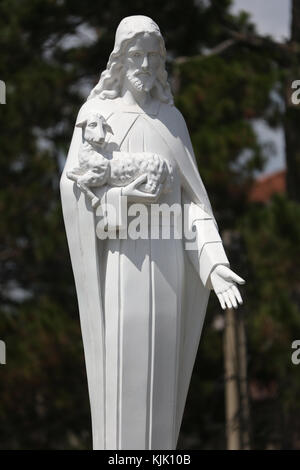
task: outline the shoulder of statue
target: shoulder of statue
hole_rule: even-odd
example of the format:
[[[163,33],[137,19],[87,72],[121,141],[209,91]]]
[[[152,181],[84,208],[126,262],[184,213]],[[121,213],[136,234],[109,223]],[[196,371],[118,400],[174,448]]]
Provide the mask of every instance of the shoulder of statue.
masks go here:
[[[85,102],[81,107],[78,114],[77,121],[83,118],[89,114],[93,112],[98,112],[103,115],[103,117],[107,118],[110,115],[115,111],[116,104],[114,99],[100,99],[99,97],[95,97]]]
[[[179,135],[186,132],[186,123],[184,118],[182,114],[179,110],[178,108],[171,104],[163,103],[160,107],[160,111],[159,116],[160,118],[170,130],[172,130],[175,132],[179,132]]]
[[[170,119],[173,119],[181,121],[183,120],[184,122],[184,118],[183,116],[177,107],[173,104],[165,103],[161,103],[160,108],[160,113],[170,117]]]

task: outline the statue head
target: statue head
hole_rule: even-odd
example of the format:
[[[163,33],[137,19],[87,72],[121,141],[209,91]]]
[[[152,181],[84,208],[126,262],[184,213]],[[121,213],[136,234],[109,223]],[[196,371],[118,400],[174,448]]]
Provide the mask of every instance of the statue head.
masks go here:
[[[172,103],[173,100],[170,87],[167,81],[167,73],[165,68],[166,52],[164,41],[158,26],[151,18],[138,15],[125,18],[120,22],[116,32],[114,48],[109,58],[106,70],[102,72],[100,79],[98,83],[91,92],[88,98],[88,100],[97,96],[101,99],[113,99],[119,96],[125,80],[138,90],[142,90],[150,93],[154,99],[156,98],[163,102]]]
[[[92,112],[88,117],[84,118],[77,123],[75,127],[80,127],[82,130],[82,139],[83,141],[95,146],[97,145],[101,146],[105,143],[105,139],[107,132],[113,133],[112,129],[105,119],[101,114],[97,112]]]

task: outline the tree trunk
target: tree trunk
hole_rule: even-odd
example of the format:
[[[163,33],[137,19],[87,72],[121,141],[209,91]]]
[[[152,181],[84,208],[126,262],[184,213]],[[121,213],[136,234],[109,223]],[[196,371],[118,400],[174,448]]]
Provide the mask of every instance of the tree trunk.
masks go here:
[[[245,330],[244,317],[243,312],[236,312],[237,318],[237,334],[238,354],[239,376],[240,405],[241,434],[241,446],[243,450],[250,450],[250,420],[249,401],[248,397],[247,374],[247,356],[246,337]]]
[[[300,1],[298,0],[292,0],[292,10],[291,31],[291,40],[294,41],[300,42]]]
[[[300,187],[299,183],[300,179],[300,135],[299,131],[300,109],[300,104],[296,105],[291,102],[291,98],[293,90],[291,86],[292,82],[300,79],[300,69],[299,65],[298,54],[295,53],[294,65],[293,63],[287,73],[285,97],[286,111],[284,121],[284,125],[286,152],[287,178],[286,177],[287,193],[290,198],[296,201],[300,202]],[[291,33],[291,42],[300,42],[300,0],[292,0],[292,10]]]
[[[240,410],[239,387],[238,380],[239,372],[237,352],[238,351],[237,342],[237,338],[235,320],[235,312],[231,309],[226,309],[225,318],[224,347],[225,379],[225,396],[226,418],[226,426],[227,450],[240,450],[241,441],[240,430]]]

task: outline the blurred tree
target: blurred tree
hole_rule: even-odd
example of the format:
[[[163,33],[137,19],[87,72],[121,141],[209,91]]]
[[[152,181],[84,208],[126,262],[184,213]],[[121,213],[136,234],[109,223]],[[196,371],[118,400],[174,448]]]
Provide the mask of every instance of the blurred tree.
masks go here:
[[[246,272],[246,265],[243,255],[244,246],[240,244],[236,235],[239,230],[240,217],[248,210],[248,191],[256,171],[262,169],[267,159],[271,154],[272,148],[267,146],[263,147],[258,141],[253,124],[257,120],[262,119],[275,126],[279,122],[280,112],[279,101],[272,98],[272,90],[277,89],[280,78],[280,71],[277,63],[272,60],[267,49],[249,47],[247,43],[228,39],[230,28],[242,31],[243,34],[255,34],[255,27],[249,23],[246,15],[242,14],[239,18],[232,18],[231,22],[223,20],[223,34],[218,37],[219,43],[193,57],[180,58],[175,61],[174,72],[177,90],[176,103],[186,117],[191,134],[199,168],[211,198],[212,204],[225,239],[230,238],[227,250],[231,261],[236,270],[242,274]],[[191,389],[189,405],[193,411],[199,407],[199,401],[211,403],[211,389],[203,387],[207,377],[211,385],[211,378],[205,367],[213,357],[219,362],[223,352],[220,332],[214,328],[214,322],[220,315],[219,306],[211,301],[209,308],[212,326],[208,334],[206,329],[199,349],[202,353],[203,368],[202,375],[195,373],[194,380],[198,380],[201,393],[196,397]],[[224,417],[224,412],[218,415],[221,442],[216,440],[216,429],[210,429],[211,434],[206,444],[212,448],[219,446],[226,449]],[[220,373],[222,378],[218,388],[218,401],[224,405],[224,377],[223,364],[218,362],[211,369]],[[212,341],[211,336],[218,338],[218,351],[214,356],[206,341]],[[203,424],[204,409],[198,418],[199,435],[203,434],[203,428],[209,429]],[[187,418],[186,424],[187,428],[190,423]],[[183,424],[182,435],[186,428]],[[198,441],[197,446],[204,445]],[[212,424],[217,424],[216,418]],[[227,232],[231,237],[226,237]],[[248,440],[245,447],[249,445]]]
[[[237,19],[233,30],[224,25],[225,39],[203,54],[190,58],[180,58],[176,63],[175,73],[177,89],[177,104],[187,117],[199,167],[212,200],[220,227],[235,236],[237,242],[228,247],[229,257],[237,270],[248,279],[245,312],[249,331],[249,377],[252,394],[253,447],[299,448],[299,437],[297,396],[299,385],[295,369],[291,362],[291,343],[298,328],[300,299],[297,254],[299,240],[298,221],[299,206],[287,199],[276,200],[266,207],[249,207],[248,196],[249,184],[256,170],[262,168],[266,159],[272,155],[272,147],[263,148],[258,142],[252,124],[254,119],[262,119],[271,126],[283,126],[285,132],[287,159],[287,184],[288,196],[295,201],[299,201],[299,141],[298,124],[299,107],[291,106],[291,81],[297,79],[299,74],[299,45],[295,43],[299,30],[296,25],[299,20],[299,2],[295,0],[293,4],[293,34],[290,42],[286,44],[277,43],[271,38],[258,36],[244,13]],[[202,369],[202,377],[195,373],[194,381],[198,380],[202,387],[197,397],[190,392],[190,408],[194,410],[207,391],[203,385],[205,373]],[[206,330],[200,348],[204,366],[208,358],[214,357],[206,341],[209,337]],[[274,328],[270,328],[268,339],[272,346],[266,346],[266,325],[277,324],[278,331],[285,332],[277,335]],[[209,309],[213,318],[218,318],[212,302]],[[211,403],[211,390],[206,394],[206,402]],[[209,334],[219,337],[219,332],[211,329]],[[220,386],[218,399],[222,400],[223,390]],[[266,354],[261,359],[261,353],[266,347]],[[216,359],[220,357],[220,342],[218,352]],[[218,362],[214,369],[220,371]],[[218,444],[215,438],[214,449]],[[199,414],[198,422],[202,424]]]
[[[255,170],[262,168],[268,153],[258,142],[252,126],[253,119],[262,118],[275,125],[281,117],[278,103],[272,99],[272,92],[281,80],[278,51],[271,56],[269,41],[263,41],[259,48],[248,40],[256,31],[245,14],[235,17],[230,14],[230,0],[187,0],[183,3],[153,0],[104,0],[97,2],[90,0],[2,0],[0,4],[1,52],[0,77],[7,84],[7,105],[1,106],[0,189],[0,267],[1,337],[7,344],[7,366],[1,366],[0,443],[4,449],[78,449],[91,447],[89,407],[76,297],[61,213],[58,182],[71,137],[75,118],[84,97],[97,81],[112,49],[115,29],[124,15],[148,14],[159,24],[166,40],[169,57],[168,66],[176,92],[176,104],[187,118],[200,170],[210,194],[221,229],[242,230],[245,245],[235,257],[235,266],[242,274],[251,270],[247,311],[253,308],[254,314],[248,321],[252,340],[250,361],[252,378],[264,377],[264,363],[254,368],[263,340],[264,317],[273,315],[263,285],[272,287],[268,272],[258,264],[264,260],[265,246],[260,243],[264,233],[263,219],[265,210],[271,235],[272,208],[261,209],[260,214],[241,219],[247,210],[247,191]],[[225,448],[223,360],[222,355],[222,334],[216,323],[220,311],[216,299],[212,298],[198,357],[179,443],[180,448]],[[279,398],[267,403],[273,415],[263,407],[255,419],[255,446],[266,445],[266,437],[259,434],[260,424],[266,429],[273,426]],[[276,382],[283,376],[286,343],[276,341],[274,358],[268,355],[270,375]],[[285,316],[287,343],[297,323],[289,286],[286,282],[287,320]],[[296,388],[281,394],[281,412],[277,423],[286,416],[290,419]],[[288,256],[292,265],[292,245],[281,254],[280,233],[275,231],[279,238],[274,243],[276,255],[268,254],[269,267],[277,266],[279,256]],[[257,294],[256,268],[264,274]],[[293,213],[287,202],[281,209]],[[279,357],[282,365],[277,370],[275,360]],[[278,425],[278,439],[285,440]],[[237,39],[233,31],[246,39]],[[252,223],[258,219],[260,223],[254,228]],[[280,307],[274,302],[275,313]]]
[[[292,88],[292,81],[300,79],[300,4],[299,0],[292,0],[292,13],[291,30],[290,47],[291,45],[290,61],[285,69],[285,92],[284,96],[286,109],[284,121],[285,140],[287,161],[287,188],[289,196],[295,201],[300,202],[300,190],[299,186],[300,176],[300,140],[299,129],[300,109],[299,105],[295,105],[291,102]]]
[[[299,313],[300,299],[300,276],[298,267],[300,239],[300,205],[282,196],[276,196],[267,206],[253,207],[241,221],[241,230],[245,243],[248,271],[247,308],[249,312],[248,323],[248,330],[250,350],[249,374],[251,378],[253,393],[257,398],[253,403],[253,433],[257,446],[262,448],[270,447],[290,449],[299,448],[299,416],[300,408],[298,398],[300,387],[300,379],[297,367],[291,363],[292,346],[293,339],[298,339],[297,333],[300,329],[300,317]]]

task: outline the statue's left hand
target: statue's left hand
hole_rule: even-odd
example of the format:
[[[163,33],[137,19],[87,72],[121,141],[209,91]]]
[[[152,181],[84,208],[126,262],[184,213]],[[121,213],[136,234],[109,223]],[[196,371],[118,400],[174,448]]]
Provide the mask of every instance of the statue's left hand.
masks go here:
[[[239,304],[243,304],[242,298],[238,289],[236,283],[240,284],[244,284],[245,280],[233,272],[231,269],[224,265],[217,265],[213,270],[210,277],[211,284],[218,298],[221,305],[222,309],[231,308],[237,308]]]

